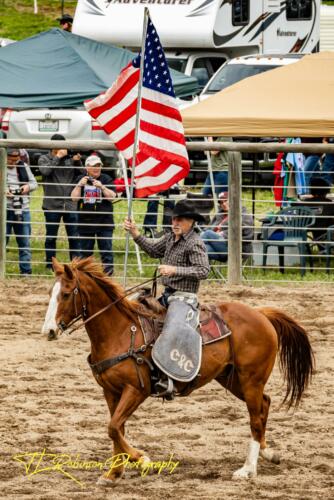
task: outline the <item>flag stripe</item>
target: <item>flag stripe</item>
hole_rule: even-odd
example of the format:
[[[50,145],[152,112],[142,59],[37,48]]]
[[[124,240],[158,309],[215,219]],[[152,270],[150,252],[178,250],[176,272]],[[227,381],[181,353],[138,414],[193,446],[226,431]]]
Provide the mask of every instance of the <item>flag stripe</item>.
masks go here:
[[[134,119],[136,114],[137,108],[137,99],[126,108],[123,111],[116,115],[106,123],[104,125],[104,130],[109,134],[114,133],[116,134],[117,129],[124,126],[125,123],[130,121],[132,125],[128,124],[127,126],[133,126],[133,117]]]
[[[118,78],[112,87],[92,101],[85,103],[88,112],[95,118],[99,117],[103,112],[118,104],[127,94],[130,90],[138,84],[139,78],[139,71],[131,66],[122,71]],[[93,105],[95,100],[95,106]]]
[[[153,136],[154,140],[166,139],[166,140],[174,142],[180,144],[185,145],[184,135],[179,132],[167,127],[154,124],[154,123],[142,120],[140,125],[141,131],[145,132]]]
[[[174,130],[183,136],[184,136],[183,131],[183,127],[182,123],[170,118],[162,117],[161,115],[146,110],[142,110],[141,115],[141,120],[155,125],[164,127],[166,129]]]
[[[186,151],[185,146],[170,140],[161,138],[161,137],[157,138],[151,134],[141,130],[140,141],[144,147],[144,145],[156,150],[157,156],[153,156],[160,158],[161,155],[167,155],[165,154],[185,156]],[[140,148],[145,152],[145,149]],[[162,152],[159,155],[158,151]]]
[[[142,100],[142,109],[150,112],[155,113],[164,117],[173,119],[178,121],[182,123],[182,120],[180,112],[176,109],[170,106],[144,98]]]

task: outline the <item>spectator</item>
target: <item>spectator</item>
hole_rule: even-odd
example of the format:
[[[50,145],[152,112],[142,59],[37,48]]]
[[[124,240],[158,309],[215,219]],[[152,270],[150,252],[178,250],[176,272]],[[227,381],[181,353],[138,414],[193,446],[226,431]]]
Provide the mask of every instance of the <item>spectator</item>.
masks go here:
[[[56,246],[58,231],[61,220],[63,220],[68,238],[70,259],[79,256],[79,245],[77,227],[77,215],[75,212],[75,204],[71,199],[71,193],[75,180],[82,169],[80,154],[70,155],[67,149],[54,149],[46,155],[40,156],[38,163],[39,169],[42,175],[44,195],[42,209],[43,207],[46,224],[46,237],[45,241],[46,261],[46,269],[52,269],[52,257],[56,255]],[[50,140],[65,140],[64,136],[55,133]]]
[[[19,250],[19,266],[21,275],[27,275],[32,273],[31,262],[30,237],[31,235],[31,219],[29,207],[29,194],[37,188],[37,183],[28,165],[23,162],[20,158],[20,149],[8,149],[7,154],[8,154],[7,187],[6,193],[7,201],[7,226],[6,243],[7,245],[12,231],[16,236],[17,245]]]
[[[59,18],[57,19],[59,22],[61,29],[70,32],[72,31],[73,17],[68,14],[64,14]]]
[[[213,173],[213,179],[215,187],[215,191],[216,195],[222,192],[226,192],[228,188],[228,169],[230,154],[228,151],[210,151],[211,158],[211,162]],[[207,196],[211,196],[212,194],[211,179],[210,174],[208,174],[205,181],[203,186],[202,193]],[[218,137],[216,141],[221,142],[232,142],[232,137]],[[210,138],[212,142],[212,138]]]
[[[172,218],[171,214],[173,210],[176,202],[172,199],[170,199],[170,195],[180,194],[180,189],[177,183],[170,188],[170,189],[160,193],[148,199],[147,207],[143,222],[143,227],[144,233],[146,237],[153,237],[157,236],[157,227],[158,217],[159,203],[162,196],[163,211],[162,226],[164,231],[171,231]],[[160,195],[160,199],[156,196]]]
[[[307,201],[307,204],[312,206],[312,208],[316,209],[315,214],[315,222],[311,229],[314,240],[326,240],[327,236],[327,229],[329,226],[334,224],[334,203],[326,197],[330,192],[330,186],[324,178],[320,177],[312,177],[310,183],[310,191],[312,198]]]
[[[322,177],[329,183],[327,184],[333,185],[334,183],[334,154],[332,153],[326,153],[322,166]],[[328,139],[329,144],[333,144],[334,140],[332,137]]]
[[[228,241],[228,213],[229,209],[228,194],[227,192],[221,192],[218,196],[218,200],[221,207],[218,212],[213,218],[210,224],[212,228],[206,230],[201,233],[201,237],[205,244],[208,253],[209,259],[223,261],[223,262],[227,261]],[[254,234],[254,224],[252,215],[248,214],[244,206],[242,209],[242,252],[244,257],[246,257],[252,253],[251,241],[253,240]]]
[[[305,160],[304,165],[305,183],[307,192],[310,192],[310,182],[313,175],[320,170],[320,163],[321,155],[313,153],[304,153]],[[324,138],[301,138],[301,142],[306,144],[311,143],[320,143],[324,142]]]
[[[104,269],[107,274],[112,275],[113,271],[112,237],[114,226],[112,201],[116,196],[115,188],[111,186],[112,180],[108,175],[101,173],[102,165],[101,159],[96,155],[92,155],[87,158],[85,164],[87,172],[76,179],[77,184],[71,194],[72,200],[79,203],[79,227],[81,258],[92,256],[96,238]]]

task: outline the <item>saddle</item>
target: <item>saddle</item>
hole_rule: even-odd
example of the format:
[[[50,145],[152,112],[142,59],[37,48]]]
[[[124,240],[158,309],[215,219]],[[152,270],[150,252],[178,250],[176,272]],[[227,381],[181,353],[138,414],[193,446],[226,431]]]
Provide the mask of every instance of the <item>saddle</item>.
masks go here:
[[[152,317],[142,316],[139,317],[141,327],[146,345],[153,345],[158,338],[162,331],[163,326],[166,313],[166,309],[160,304],[158,300],[153,297],[149,289],[143,289],[135,299],[143,305],[147,309],[152,311]],[[213,305],[200,305],[199,310],[200,311],[198,332],[200,333],[202,341],[203,346],[223,339],[232,334],[224,319],[220,309]]]

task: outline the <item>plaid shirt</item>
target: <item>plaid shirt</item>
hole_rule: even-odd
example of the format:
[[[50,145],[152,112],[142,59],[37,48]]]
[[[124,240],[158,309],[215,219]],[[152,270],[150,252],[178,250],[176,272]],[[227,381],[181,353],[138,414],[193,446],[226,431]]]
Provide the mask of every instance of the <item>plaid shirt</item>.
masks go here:
[[[172,232],[168,233],[159,239],[154,241],[143,236],[136,237],[135,241],[150,257],[162,259],[162,263],[167,265],[176,266],[176,274],[172,276],[166,276],[162,278],[163,285],[173,288],[178,291],[197,293],[199,286],[199,281],[207,278],[210,268],[207,254],[204,243],[193,229],[181,236],[179,240],[175,242],[175,236]]]

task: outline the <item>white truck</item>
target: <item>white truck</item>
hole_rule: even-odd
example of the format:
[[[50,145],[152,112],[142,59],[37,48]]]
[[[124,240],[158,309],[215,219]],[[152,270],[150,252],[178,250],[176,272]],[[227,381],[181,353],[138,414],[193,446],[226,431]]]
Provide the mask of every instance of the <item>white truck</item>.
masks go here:
[[[73,33],[100,41],[119,45],[137,50],[141,45],[144,6],[148,7],[152,20],[156,27],[167,56],[170,66],[189,75],[197,77],[202,87],[225,60],[238,56],[249,54],[284,54],[294,52],[310,53],[319,50],[320,0],[139,0],[78,0],[73,26]]]

